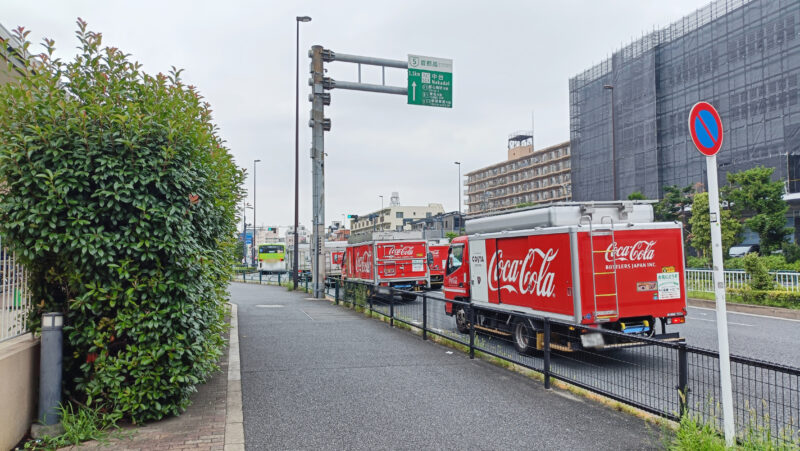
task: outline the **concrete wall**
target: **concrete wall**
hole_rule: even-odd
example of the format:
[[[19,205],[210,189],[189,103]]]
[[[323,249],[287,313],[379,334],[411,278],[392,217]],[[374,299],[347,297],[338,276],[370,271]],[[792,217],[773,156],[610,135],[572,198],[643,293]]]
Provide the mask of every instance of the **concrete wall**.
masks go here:
[[[38,386],[39,340],[33,338],[32,334],[28,333],[19,337],[0,343],[0,401],[0,446],[0,450],[12,449],[26,434],[36,414],[36,405]]]

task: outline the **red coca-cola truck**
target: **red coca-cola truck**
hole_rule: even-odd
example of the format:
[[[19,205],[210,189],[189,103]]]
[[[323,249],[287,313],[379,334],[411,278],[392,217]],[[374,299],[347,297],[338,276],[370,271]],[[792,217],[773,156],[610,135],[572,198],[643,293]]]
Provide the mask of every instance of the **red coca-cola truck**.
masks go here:
[[[446,303],[445,312],[455,317],[457,327],[462,333],[469,330],[470,309],[474,309],[476,329],[509,336],[520,353],[542,347],[544,322],[519,313],[555,319],[551,332],[553,348],[567,351],[585,348],[601,349],[627,346],[617,337],[595,333],[585,327],[608,329],[628,334],[667,340],[680,340],[677,333],[666,334],[666,325],[685,323],[686,305],[682,227],[676,223],[654,222],[651,203],[637,202],[567,203],[466,220],[467,235],[454,239],[449,248],[444,286],[445,298],[469,303]],[[657,321],[661,322],[661,332],[657,333]]]
[[[428,251],[431,255],[432,258],[429,266],[430,276],[430,284],[431,288],[436,288],[441,287],[443,283],[449,247],[449,243],[441,243],[433,241],[428,243]]]
[[[372,286],[372,294],[380,294],[387,295],[391,293],[390,287],[402,290],[418,291],[429,286],[430,282],[430,275],[427,262],[427,244],[424,239],[416,238],[418,234],[403,232],[375,232],[369,241],[348,244],[343,258],[342,275],[343,280],[348,281],[366,282]],[[411,300],[417,296],[405,293],[402,297]]]

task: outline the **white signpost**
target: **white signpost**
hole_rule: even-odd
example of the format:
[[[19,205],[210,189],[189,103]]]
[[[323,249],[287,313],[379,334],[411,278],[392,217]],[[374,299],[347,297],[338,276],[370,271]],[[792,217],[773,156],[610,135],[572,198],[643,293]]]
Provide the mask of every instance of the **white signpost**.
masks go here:
[[[691,110],[689,117],[689,128],[691,137],[696,147],[706,157],[708,185],[711,244],[718,338],[720,375],[720,384],[722,400],[724,432],[726,443],[729,447],[735,445],[735,420],[733,408],[729,348],[727,324],[723,258],[722,251],[721,224],[716,155],[722,146],[723,131],[722,122],[715,108],[707,102],[699,102]]]

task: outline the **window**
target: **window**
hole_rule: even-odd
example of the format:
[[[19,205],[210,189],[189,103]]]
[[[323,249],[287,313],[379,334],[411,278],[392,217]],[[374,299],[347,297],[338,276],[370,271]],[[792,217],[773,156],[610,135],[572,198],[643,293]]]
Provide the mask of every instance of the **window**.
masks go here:
[[[426,218],[430,218],[432,217],[432,213],[430,212],[426,212]]]
[[[259,253],[283,253],[285,248],[281,245],[263,245],[259,247]]]
[[[397,213],[396,211],[396,218],[398,219],[402,219],[403,217],[403,212],[398,211]]]
[[[450,247],[447,265],[446,274],[449,275],[459,269],[462,264],[464,245],[454,245]]]

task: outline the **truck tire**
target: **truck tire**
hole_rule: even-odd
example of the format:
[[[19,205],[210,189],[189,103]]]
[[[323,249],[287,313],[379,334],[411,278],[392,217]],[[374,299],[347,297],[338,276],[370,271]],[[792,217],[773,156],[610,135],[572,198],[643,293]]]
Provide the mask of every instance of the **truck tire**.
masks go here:
[[[416,300],[417,298],[417,294],[415,293],[402,293],[401,296],[402,300],[406,302],[412,302]]]
[[[515,320],[512,330],[512,337],[515,348],[520,354],[526,354],[532,352],[535,348],[536,335],[528,323],[525,319],[520,318]]]
[[[470,329],[469,324],[467,309],[463,306],[459,305],[454,307],[455,311],[454,315],[456,320],[456,324],[457,328],[460,333],[469,333]]]

